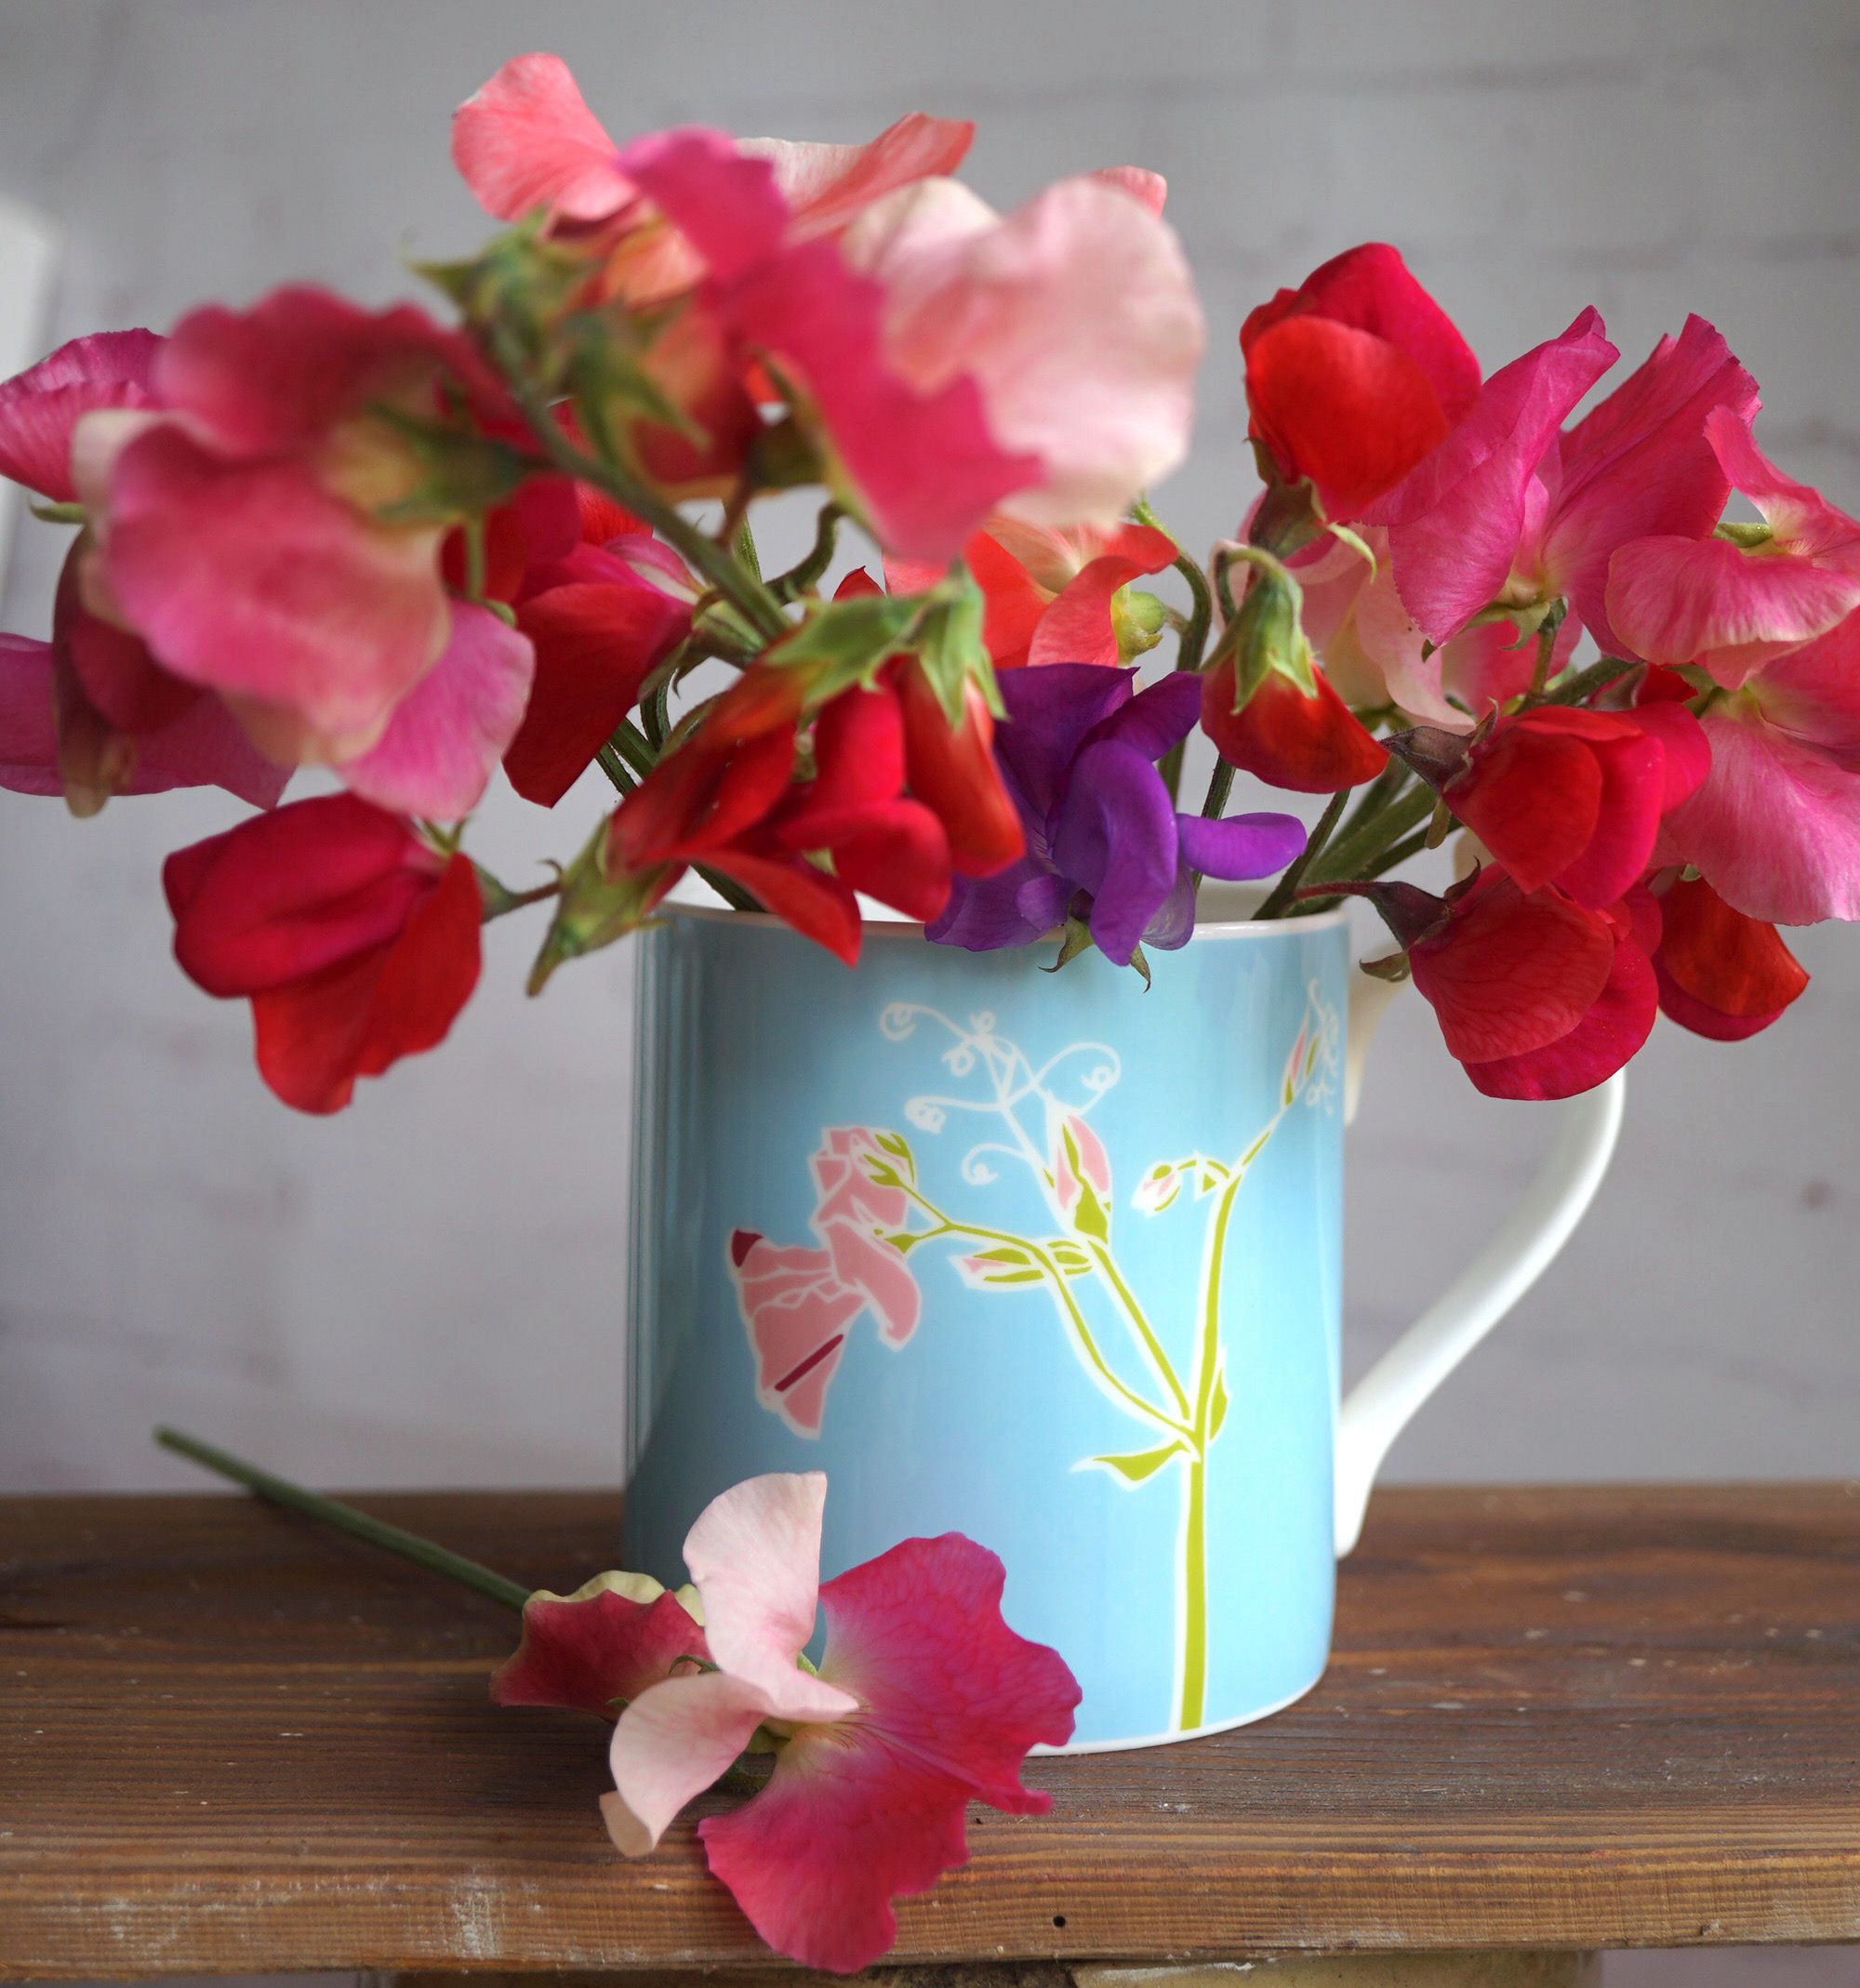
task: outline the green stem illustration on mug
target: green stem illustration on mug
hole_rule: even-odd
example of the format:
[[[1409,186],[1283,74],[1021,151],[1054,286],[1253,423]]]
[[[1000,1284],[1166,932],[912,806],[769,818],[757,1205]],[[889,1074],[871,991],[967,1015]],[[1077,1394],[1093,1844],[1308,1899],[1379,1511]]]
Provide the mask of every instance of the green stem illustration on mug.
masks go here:
[[[1197,1152],[1151,1165],[1130,1199],[1138,1213],[1159,1216],[1187,1190],[1209,1201],[1195,1311],[1188,1345],[1173,1355],[1120,1261],[1112,1230],[1112,1161],[1088,1114],[1123,1074],[1117,1054],[1103,1043],[1073,1042],[1038,1067],[981,1012],[963,1024],[924,1004],[895,1002],[880,1017],[883,1033],[899,1042],[929,1025],[950,1038],[939,1060],[955,1080],[978,1079],[974,1094],[920,1094],[906,1101],[904,1119],[934,1137],[965,1117],[988,1128],[957,1166],[965,1186],[990,1186],[1005,1163],[1028,1171],[1052,1219],[1050,1233],[1025,1233],[974,1217],[925,1189],[910,1140],[898,1131],[866,1127],[830,1128],[813,1161],[819,1198],[812,1226],[822,1247],[778,1247],[742,1230],[732,1240],[732,1273],[761,1374],[761,1398],[802,1435],[817,1435],[827,1390],[853,1315],[870,1306],[892,1346],[901,1345],[917,1325],[922,1292],[907,1261],[925,1244],[946,1239],[963,1246],[953,1266],[972,1290],[1044,1292],[1083,1372],[1141,1431],[1136,1447],[1082,1457],[1075,1468],[1103,1468],[1127,1491],[1143,1491],[1174,1468],[1181,1489],[1174,1587],[1176,1637],[1172,1730],[1190,1731],[1204,1723],[1208,1665],[1208,1479],[1210,1454],[1229,1419],[1222,1308],[1232,1216],[1246,1178],[1295,1104],[1330,1096],[1338,1064],[1338,1019],[1312,988],[1278,1088],[1278,1108],[1232,1160]]]

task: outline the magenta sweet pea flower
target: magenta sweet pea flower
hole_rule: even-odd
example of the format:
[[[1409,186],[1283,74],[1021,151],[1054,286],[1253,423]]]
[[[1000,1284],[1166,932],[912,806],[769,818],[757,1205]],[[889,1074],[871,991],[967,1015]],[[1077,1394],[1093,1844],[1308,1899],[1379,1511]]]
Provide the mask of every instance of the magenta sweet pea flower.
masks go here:
[[[1080,1688],[1057,1652],[1015,1635],[999,1613],[1004,1578],[1000,1559],[958,1533],[909,1541],[821,1585],[818,1571],[826,1477],[815,1474],[754,1478],[718,1497],[692,1527],[684,1553],[698,1595],[711,1670],[655,1684],[626,1705],[609,1748],[616,1790],[602,1805],[614,1842],[629,1857],[648,1852],[678,1812],[748,1750],[776,1752],[771,1779],[749,1802],[698,1825],[708,1861],[765,1942],[807,1966],[850,1973],[879,1958],[897,1937],[892,1899],[923,1890],[967,1856],[963,1820],[970,1799],[1016,1813],[1043,1813],[1051,1797],[1022,1786],[1018,1769],[1030,1747],[1069,1740]],[[826,1649],[817,1675],[799,1664],[819,1612],[827,1619]]]
[[[1695,866],[1726,903],[1751,919],[1787,924],[1860,919],[1860,610],[1826,634],[1767,663],[1736,689],[1712,698],[1700,720],[1711,754],[1710,770],[1697,791],[1666,820],[1666,843],[1673,855]]]
[[[1363,510],[1368,523],[1386,526],[1396,585],[1414,619],[1430,641],[1442,643],[1502,592],[1531,524],[1536,470],[1555,441],[1563,419],[1618,356],[1595,310],[1587,310],[1565,331],[1502,368],[1485,382],[1478,400],[1457,427],[1396,486]]]
[[[1093,664],[1055,664],[1006,673],[1001,686],[1009,722],[996,734],[997,759],[1026,830],[1027,852],[1020,861],[988,878],[957,877],[946,912],[925,929],[930,939],[978,950],[1032,943],[1075,916],[1085,919],[1097,948],[1118,964],[1129,964],[1139,943],[1169,949],[1185,945],[1193,929],[1193,871],[1234,881],[1260,878],[1283,868],[1302,848],[1306,833],[1295,816],[1268,812],[1214,820],[1177,812],[1155,762],[1193,729],[1201,709],[1202,680],[1196,673],[1174,673],[1141,692],[1134,692],[1134,672]]]
[[[1623,545],[1656,533],[1692,537],[1711,533],[1730,492],[1730,480],[1707,439],[1707,419],[1718,409],[1747,420],[1759,404],[1756,384],[1709,323],[1691,316],[1678,338],[1663,338],[1643,364],[1571,429],[1559,432],[1561,420],[1616,356],[1591,311],[1566,332],[1495,374],[1459,430],[1370,512],[1384,529],[1370,534],[1420,635],[1438,645],[1460,636],[1471,616],[1495,602],[1524,612],[1562,596],[1572,608],[1560,640],[1569,646],[1585,626],[1606,651],[1621,646],[1605,607],[1611,559]]]
[[[1773,659],[1827,632],[1860,606],[1860,523],[1778,469],[1754,443],[1747,412],[1722,406],[1707,417],[1706,435],[1721,472],[1720,488],[1735,487],[1753,502],[1764,522],[1753,539],[1714,534],[1715,513],[1695,536],[1659,535],[1638,538],[1614,552],[1607,573],[1606,610],[1628,653],[1656,664],[1697,665],[1733,690]]]

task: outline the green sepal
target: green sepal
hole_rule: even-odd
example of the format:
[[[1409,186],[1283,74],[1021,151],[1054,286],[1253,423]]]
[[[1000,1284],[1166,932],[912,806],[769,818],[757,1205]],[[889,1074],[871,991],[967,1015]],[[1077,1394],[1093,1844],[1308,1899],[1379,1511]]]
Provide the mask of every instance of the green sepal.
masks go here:
[[[798,627],[767,653],[770,664],[804,670],[807,675],[806,705],[813,707],[853,686],[869,685],[886,660],[904,647],[924,609],[921,597],[872,594],[815,603]]]
[[[564,873],[552,920],[526,982],[528,994],[538,995],[559,965],[606,946],[647,922],[663,891],[666,866],[658,865],[640,872],[610,872],[606,863],[610,823],[604,818]]]
[[[1232,548],[1228,557],[1254,567],[1251,581],[1222,646],[1234,653],[1235,710],[1242,709],[1271,673],[1287,677],[1308,696],[1317,694],[1313,655],[1302,627],[1302,590],[1297,580],[1277,558],[1254,547]]]
[[[925,609],[914,641],[921,667],[952,730],[960,728],[966,716],[968,686],[973,683],[979,688],[990,710],[997,719],[1006,715],[984,638],[985,602],[979,589],[964,566],[951,575],[938,590],[940,597]]]
[[[1041,970],[1050,973],[1056,973],[1092,947],[1093,942],[1089,928],[1085,921],[1074,916],[1069,918],[1064,928],[1060,950],[1053,964]]]

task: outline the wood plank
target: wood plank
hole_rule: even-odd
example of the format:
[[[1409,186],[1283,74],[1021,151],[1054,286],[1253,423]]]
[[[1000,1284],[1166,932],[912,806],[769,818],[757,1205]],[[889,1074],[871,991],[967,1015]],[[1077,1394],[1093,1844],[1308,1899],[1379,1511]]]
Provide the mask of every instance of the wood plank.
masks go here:
[[[1572,1947],[1860,1939],[1860,1484],[1811,1487],[1391,1490],[1378,1495],[1363,1546],[1345,1570],[1335,1662],[1309,1700],[1256,1728],[1170,1749],[1032,1764],[1056,1806],[1043,1820],[973,1811],[970,1864],[901,1909],[897,1961],[1230,1958],[1260,1952]],[[491,1604],[293,1517],[230,1496],[0,1501],[0,1975],[46,1977],[331,1968],[532,1970],[756,1965],[766,1958],[703,1864],[687,1822],[644,1863],[616,1860],[594,1810],[604,1779],[601,1731],[591,1720],[490,1708],[484,1677],[512,1640],[513,1619]],[[368,1498],[368,1507],[533,1583],[565,1588],[611,1559],[618,1501],[588,1493]]]

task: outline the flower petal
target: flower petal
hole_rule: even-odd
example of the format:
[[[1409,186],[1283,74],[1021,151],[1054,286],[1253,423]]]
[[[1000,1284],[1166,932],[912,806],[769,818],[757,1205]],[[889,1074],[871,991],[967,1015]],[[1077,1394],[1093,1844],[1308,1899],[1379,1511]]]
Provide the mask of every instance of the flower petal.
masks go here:
[[[431,668],[397,703],[379,741],[364,756],[342,763],[340,773],[351,790],[386,809],[442,820],[458,820],[476,807],[495,769],[523,722],[535,665],[530,639],[484,606],[453,601],[451,640]]]
[[[618,166],[618,148],[587,105],[565,63],[554,54],[537,52],[512,58],[454,113],[451,142],[453,162],[482,205],[498,219],[516,220],[538,205],[562,218],[586,222],[614,215],[632,196],[633,189]]]
[[[1453,907],[1445,928],[1417,939],[1409,949],[1415,987],[1435,1009],[1448,1051],[1464,1063],[1482,1063],[1539,1051],[1571,1034],[1607,986],[1616,946],[1609,924],[1596,913],[1547,891],[1527,895],[1501,870],[1493,869]]]
[[[67,342],[31,368],[0,384],[0,473],[54,502],[71,502],[77,495],[72,473],[72,444],[75,427],[84,415],[98,409],[144,407],[155,402],[151,375],[163,339],[146,328],[88,335]]]
[[[1298,818],[1280,813],[1262,812],[1214,819],[1183,814],[1176,816],[1182,855],[1192,869],[1224,881],[1247,881],[1273,874],[1294,860],[1305,845],[1307,831]]]
[[[525,1603],[520,1646],[490,1677],[490,1698],[500,1706],[543,1706],[587,1711],[610,1719],[626,1703],[671,1676],[682,1658],[709,1658],[703,1630],[679,1600],[648,1576],[609,1571],[597,1575],[568,1597],[538,1590]]]
[[[617,1791],[602,1798],[602,1814],[616,1847],[629,1858],[647,1854],[683,1808],[727,1771],[772,1707],[751,1682],[723,1671],[676,1677],[653,1686],[626,1706],[614,1730],[608,1756]]]
[[[439,654],[449,630],[447,603],[436,570],[438,527],[382,529],[326,490],[301,464],[229,465],[208,454],[177,429],[166,426],[136,435],[117,457],[110,486],[111,527],[101,556],[111,592],[165,667],[192,683],[256,700],[297,716],[317,736],[336,739],[379,732],[392,709]]]
[[[1071,780],[1055,823],[1054,857],[1060,873],[1093,895],[1089,924],[1097,948],[1119,965],[1129,963],[1145,930],[1175,885],[1179,861],[1178,830],[1171,796],[1148,755],[1118,740],[1101,740],[1084,747],[1073,763]]]
[[[609,579],[569,582],[528,595],[517,608],[517,626],[536,648],[535,678],[521,725],[505,754],[506,772],[518,793],[542,806],[552,806],[588,766],[637,699],[643,682],[690,629],[690,607],[641,577],[622,560],[615,559]]]
[[[1658,1013],[1658,990],[1654,970],[1645,953],[1630,942],[1617,945],[1603,989],[1572,1031],[1533,1052],[1495,1060],[1466,1063],[1467,1073],[1476,1088],[1487,1095],[1509,1099],[1549,1100],[1565,1098],[1593,1088],[1624,1067],[1645,1042]]]
[[[817,1611],[822,1517],[827,1485],[824,1472],[759,1475],[718,1495],[695,1522],[684,1544],[686,1566],[701,1597],[706,1632],[713,1660],[731,1678],[751,1685],[760,1695],[764,1711],[787,1720],[833,1719],[857,1708],[857,1698],[797,1668],[797,1659],[813,1634]]]
[[[1828,918],[1860,920],[1860,774],[1830,750],[1765,720],[1758,710],[1720,706],[1708,709],[1701,722],[1713,751],[1710,775],[1696,793],[1667,818],[1672,847],[1696,867],[1726,902],[1747,916],[1774,923],[1806,924]]]

